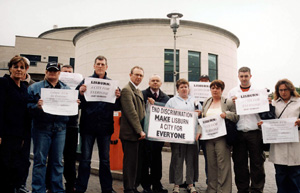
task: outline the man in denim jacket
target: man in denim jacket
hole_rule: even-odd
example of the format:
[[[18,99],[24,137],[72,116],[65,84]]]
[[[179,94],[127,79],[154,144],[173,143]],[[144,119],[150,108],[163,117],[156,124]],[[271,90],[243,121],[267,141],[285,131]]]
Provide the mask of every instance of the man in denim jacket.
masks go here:
[[[35,83],[28,88],[29,98],[28,108],[32,115],[33,120],[32,123],[32,133],[34,149],[34,160],[32,178],[32,193],[41,192],[46,192],[45,182],[46,166],[47,157],[49,154],[48,163],[52,165],[51,172],[51,192],[64,192],[63,181],[62,177],[63,173],[63,166],[62,162],[66,131],[66,125],[69,119],[69,116],[64,116],[52,115],[44,112],[42,108],[43,102],[40,98],[41,96],[41,88],[66,89],[71,89],[66,85],[58,80],[60,73],[60,65],[55,63],[48,63],[46,69],[45,80]]]

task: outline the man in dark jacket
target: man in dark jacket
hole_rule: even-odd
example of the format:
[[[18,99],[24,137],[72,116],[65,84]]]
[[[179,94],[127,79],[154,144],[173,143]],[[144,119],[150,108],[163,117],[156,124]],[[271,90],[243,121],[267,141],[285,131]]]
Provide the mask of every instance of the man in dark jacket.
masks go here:
[[[140,155],[141,173],[141,184],[144,190],[144,193],[152,192],[159,193],[168,193],[167,189],[163,188],[161,183],[162,173],[162,157],[161,153],[164,142],[161,142],[145,140],[140,142],[140,149],[141,157]],[[154,104],[162,106],[169,100],[169,96],[160,90],[162,83],[161,79],[159,75],[154,74],[150,77],[149,82],[149,87],[145,90],[142,91],[144,98],[145,103],[149,102],[150,104]],[[152,184],[152,190],[150,189]]]
[[[117,99],[115,104],[104,102],[87,102],[84,96],[84,92],[85,92],[87,88],[83,81],[76,87],[79,91],[79,98],[81,102],[80,106],[81,110],[80,127],[80,131],[82,142],[81,153],[82,151],[82,158],[79,165],[77,182],[76,185],[76,192],[85,192],[87,188],[90,174],[90,168],[92,154],[93,150],[93,146],[96,139],[97,139],[97,142],[99,154],[99,169],[99,176],[101,187],[102,193],[111,193],[115,192],[112,187],[112,177],[110,169],[110,165],[109,156],[111,135],[112,135],[114,131],[113,124],[113,111],[118,109],[120,105],[119,103],[120,91],[119,89],[116,89],[115,94]],[[90,77],[109,80],[106,71],[108,67],[107,63],[107,59],[103,56],[99,56],[95,58],[94,67],[94,74]]]

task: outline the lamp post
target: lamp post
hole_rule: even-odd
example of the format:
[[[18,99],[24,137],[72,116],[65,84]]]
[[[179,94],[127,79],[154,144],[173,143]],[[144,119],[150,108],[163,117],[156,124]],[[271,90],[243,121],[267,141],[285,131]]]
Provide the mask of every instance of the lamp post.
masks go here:
[[[173,61],[174,67],[173,74],[174,78],[173,76],[174,86],[174,97],[176,94],[176,77],[179,72],[176,71],[176,34],[177,30],[179,27],[180,23],[179,19],[184,15],[180,13],[172,12],[174,13],[170,13],[166,16],[169,18],[170,18],[170,26],[173,30],[174,36],[174,51],[173,55],[174,57]]]

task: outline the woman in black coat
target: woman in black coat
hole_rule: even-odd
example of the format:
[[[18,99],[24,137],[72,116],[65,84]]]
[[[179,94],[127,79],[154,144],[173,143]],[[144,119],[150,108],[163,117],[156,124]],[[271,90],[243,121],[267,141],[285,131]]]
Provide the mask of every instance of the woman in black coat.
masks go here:
[[[1,191],[9,193],[14,191],[20,187],[20,177],[20,154],[25,139],[30,133],[30,120],[28,116],[27,103],[28,94],[26,85],[21,80],[24,76],[28,67],[27,60],[20,56],[17,55],[11,59],[8,65],[10,75],[6,75],[0,79],[0,149],[0,183]]]

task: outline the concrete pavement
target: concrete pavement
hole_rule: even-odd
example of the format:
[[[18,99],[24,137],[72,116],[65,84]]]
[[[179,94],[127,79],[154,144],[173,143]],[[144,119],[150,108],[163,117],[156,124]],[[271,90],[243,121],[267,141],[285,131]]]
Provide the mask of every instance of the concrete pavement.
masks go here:
[[[99,162],[98,161],[98,152],[95,144],[93,155],[92,168],[94,174],[90,176],[88,188],[87,193],[100,193],[101,189],[99,184],[99,180],[97,175]],[[275,180],[275,172],[273,164],[267,160],[265,163],[266,179],[264,193],[273,193],[277,192]],[[169,165],[170,161],[171,153],[167,151],[162,152],[163,160],[163,170],[162,185],[166,188],[171,192],[173,188],[173,184],[169,184],[168,176],[169,174]],[[203,155],[199,155],[199,180],[196,184],[196,188],[199,193],[205,193],[206,187],[205,178],[206,180],[204,169],[204,159]],[[123,184],[121,180],[122,178],[122,171],[112,171],[114,179],[113,186],[115,191],[119,193],[123,193]],[[236,187],[234,181],[234,173],[232,170],[233,182],[232,186],[233,191],[231,192],[235,193],[237,192]],[[30,170],[30,175],[28,179],[28,188],[31,189],[31,182],[32,164]],[[181,188],[180,192],[185,192],[187,191]],[[138,190],[142,191],[142,187],[139,187]]]

